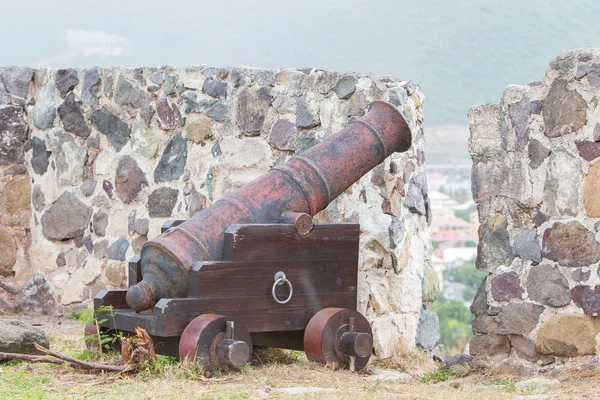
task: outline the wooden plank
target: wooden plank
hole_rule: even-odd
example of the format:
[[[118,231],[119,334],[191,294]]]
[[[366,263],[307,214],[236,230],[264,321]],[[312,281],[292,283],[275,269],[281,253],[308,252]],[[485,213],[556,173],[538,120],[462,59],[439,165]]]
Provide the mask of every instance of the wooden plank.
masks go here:
[[[316,224],[310,234],[306,236],[298,235],[293,224],[244,224],[242,225],[233,225],[225,232],[224,241],[224,260],[235,261],[280,260],[349,259],[358,259],[358,248],[360,229],[359,224]]]
[[[196,263],[189,272],[189,296],[205,298],[250,297],[264,297],[273,306],[279,305],[272,299],[271,293],[274,282],[274,276],[279,271],[283,271],[293,287],[292,301],[296,296],[307,295],[317,297],[321,294],[344,293],[356,293],[358,259],[336,259],[332,260],[312,260],[237,262],[212,262]],[[285,299],[289,292],[288,284],[276,287],[276,293],[280,299]]]
[[[101,290],[94,298],[94,309],[98,309],[103,306],[110,306],[116,309],[128,308],[126,301],[126,296],[127,290]]]
[[[263,332],[297,330],[303,330],[314,314],[324,308],[333,307],[356,309],[356,293],[340,293],[322,294],[317,297],[312,295],[304,295],[294,296],[287,305],[279,305],[263,296],[259,297],[201,298],[193,298],[161,299],[154,310],[157,317],[157,324],[154,333],[166,337],[180,335],[187,324],[196,316],[206,313],[212,313],[232,316],[240,319],[250,332]]]
[[[129,260],[128,265],[128,287],[134,286],[142,280],[141,258],[139,254],[136,254]]]

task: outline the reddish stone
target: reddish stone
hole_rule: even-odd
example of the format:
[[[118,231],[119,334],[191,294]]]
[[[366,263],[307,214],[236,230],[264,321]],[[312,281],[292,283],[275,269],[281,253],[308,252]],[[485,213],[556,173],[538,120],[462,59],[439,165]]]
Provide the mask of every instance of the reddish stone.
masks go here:
[[[581,307],[586,315],[593,316],[600,316],[600,286],[597,286],[593,289],[587,286],[579,285],[571,289],[571,293],[575,304],[579,307]]]
[[[545,127],[545,135],[550,138],[558,137],[579,131],[585,124],[587,120],[587,103],[577,91],[567,89],[567,82],[564,80],[555,80],[553,83],[543,104],[543,116]]]
[[[521,286],[519,276],[514,272],[508,272],[494,277],[491,281],[491,289],[493,298],[497,301],[508,301],[514,298],[520,298],[524,291]]]
[[[543,257],[558,262],[560,265],[568,267],[579,267],[588,266],[600,261],[600,245],[596,240],[593,233],[587,229],[580,223],[576,221],[566,223],[562,223],[558,222],[544,232],[542,249]]]
[[[581,157],[587,161],[591,161],[599,157],[600,157],[600,142],[584,141],[576,142],[576,146]]]

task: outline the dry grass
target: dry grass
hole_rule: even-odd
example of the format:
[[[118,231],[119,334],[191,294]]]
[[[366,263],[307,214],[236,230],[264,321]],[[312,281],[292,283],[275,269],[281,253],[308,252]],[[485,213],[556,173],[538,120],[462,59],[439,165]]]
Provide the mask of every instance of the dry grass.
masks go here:
[[[558,380],[560,384],[550,385],[535,382],[520,387],[518,382],[527,378],[517,378],[501,370],[485,368],[470,369],[466,367],[444,370],[431,363],[422,352],[409,353],[395,359],[373,363],[370,368],[394,369],[410,374],[415,378],[412,383],[373,380],[368,374],[354,374],[347,371],[332,371],[323,366],[307,361],[303,353],[266,349],[256,353],[251,365],[244,367],[240,373],[217,374],[209,378],[191,365],[182,365],[173,359],[163,358],[137,375],[116,379],[114,374],[76,371],[68,367],[40,364],[9,363],[0,365],[0,399],[179,399],[183,398],[198,399],[290,399],[303,398],[299,395],[279,392],[282,388],[305,387],[334,388],[332,392],[305,394],[304,398],[334,399],[345,398],[378,399],[487,399],[538,398],[564,399],[571,398],[600,398],[600,367],[591,368],[585,363],[568,368],[554,376],[540,375],[545,378]],[[71,325],[68,329],[64,326],[49,330],[52,348],[67,354],[90,357],[84,350],[81,327]]]

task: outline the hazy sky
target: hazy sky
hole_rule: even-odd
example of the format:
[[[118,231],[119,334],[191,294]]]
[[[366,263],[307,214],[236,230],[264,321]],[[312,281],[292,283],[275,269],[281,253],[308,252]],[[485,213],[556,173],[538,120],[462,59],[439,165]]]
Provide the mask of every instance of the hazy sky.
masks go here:
[[[279,0],[229,1],[125,0],[78,1],[44,0],[0,0],[2,11],[0,65],[24,64],[34,66],[73,67],[119,65],[142,66],[207,64],[217,66],[247,65],[266,68],[311,67],[342,71],[370,72],[412,80],[421,85],[426,96],[425,117],[428,124],[466,123],[466,112],[470,106],[497,101],[507,84],[528,82],[541,79],[549,61],[562,51],[577,47],[600,45],[600,1],[596,0],[493,0],[430,0],[412,1],[314,0],[293,1]]]

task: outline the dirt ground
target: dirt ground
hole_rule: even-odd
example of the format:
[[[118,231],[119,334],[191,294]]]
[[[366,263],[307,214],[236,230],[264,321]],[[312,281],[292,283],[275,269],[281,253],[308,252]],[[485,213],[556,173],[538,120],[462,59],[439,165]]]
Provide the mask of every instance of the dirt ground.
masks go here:
[[[300,398],[331,399],[579,399],[600,399],[600,364],[590,364],[588,359],[565,363],[532,376],[519,376],[510,371],[480,367],[475,370],[465,367],[449,369],[440,368],[421,352],[411,353],[392,361],[370,363],[368,371],[358,374],[345,371],[334,371],[306,360],[301,352],[271,351],[259,352],[251,365],[246,366],[239,372],[208,377],[193,367],[180,364],[177,360],[164,357],[135,375],[121,376],[111,373],[76,371],[70,367],[16,362],[0,364],[0,399],[207,399],[296,399]],[[17,315],[3,318],[19,319],[36,325],[47,332],[53,350],[84,359],[99,357],[85,350],[80,322],[64,318]],[[399,372],[405,373],[395,380],[387,380]]]

